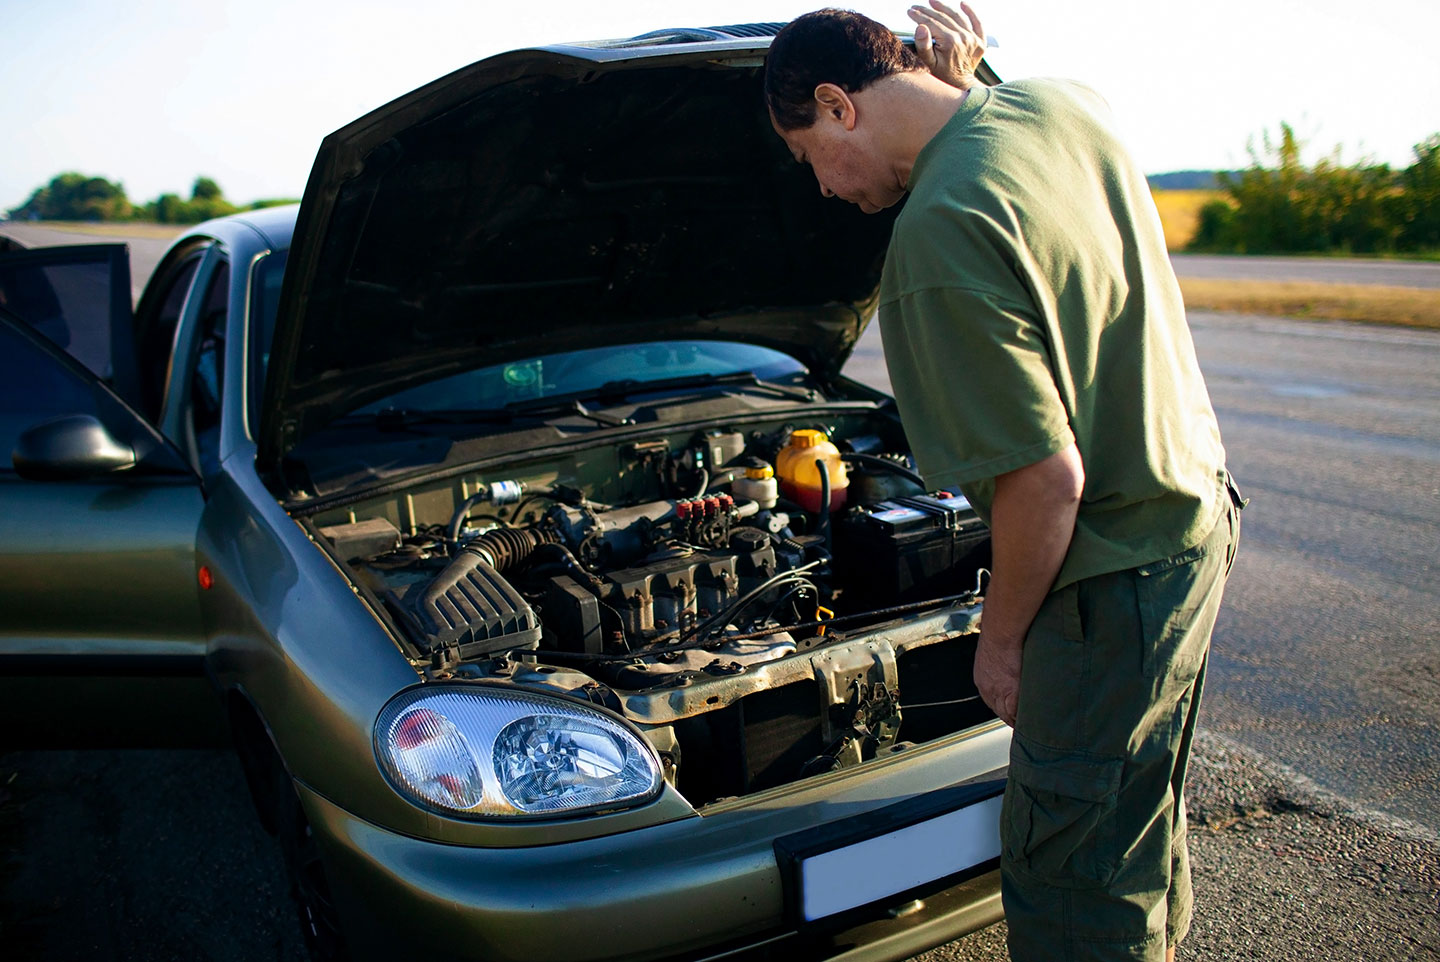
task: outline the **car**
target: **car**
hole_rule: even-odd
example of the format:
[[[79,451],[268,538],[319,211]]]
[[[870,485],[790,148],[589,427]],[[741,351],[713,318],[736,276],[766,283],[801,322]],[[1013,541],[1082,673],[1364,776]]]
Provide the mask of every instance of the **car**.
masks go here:
[[[279,837],[314,956],[501,960],[903,958],[1000,919],[998,816],[1011,738],[971,681],[988,555],[987,529],[959,493],[930,490],[912,469],[893,400],[840,372],[872,313],[893,212],[870,216],[824,199],[770,128],[759,89],[772,23],[516,51],[472,64],[370,113],[324,140],[300,205],[237,214],[188,229],[163,258],[132,313],[123,246],[16,250],[0,256],[0,609],[0,709],[9,746],[234,744],[263,826]]]

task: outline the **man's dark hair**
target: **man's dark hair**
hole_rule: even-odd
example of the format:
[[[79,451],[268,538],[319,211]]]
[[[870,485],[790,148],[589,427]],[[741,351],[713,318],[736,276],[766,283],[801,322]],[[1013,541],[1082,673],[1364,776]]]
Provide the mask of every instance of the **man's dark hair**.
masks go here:
[[[804,15],[787,24],[773,39],[767,56],[764,88],[766,103],[779,128],[786,131],[808,128],[815,122],[814,90],[820,83],[832,83],[851,94],[861,91],[875,81],[891,74],[925,69],[918,56],[887,27],[853,11],[827,8]]]

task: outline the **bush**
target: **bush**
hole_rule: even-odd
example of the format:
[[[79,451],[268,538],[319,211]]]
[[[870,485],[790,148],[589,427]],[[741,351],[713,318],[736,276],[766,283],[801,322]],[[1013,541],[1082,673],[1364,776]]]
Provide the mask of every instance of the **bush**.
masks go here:
[[[1403,206],[1402,246],[1408,249],[1429,249],[1440,248],[1440,134],[1436,134],[1414,148],[1416,162],[1401,174],[1404,201]]]
[[[1198,229],[1187,250],[1243,253],[1320,252],[1376,253],[1424,249],[1440,244],[1440,225],[1435,224],[1437,192],[1440,187],[1440,135],[1416,147],[1417,163],[1398,175],[1386,165],[1363,161],[1350,165],[1342,164],[1338,149],[1309,168],[1301,162],[1302,145],[1288,124],[1281,124],[1278,141],[1263,134],[1263,150],[1250,149],[1252,165],[1235,174],[1220,174],[1221,187],[1229,196],[1229,202],[1214,202],[1202,210]]]
[[[46,186],[36,189],[24,204],[9,211],[11,217],[21,219],[104,221],[135,219],[171,224],[190,224],[238,212],[240,208],[226,200],[219,185],[209,177],[196,177],[188,201],[174,193],[165,193],[147,204],[132,205],[120,184],[74,172],[66,172],[55,177]],[[259,201],[252,208],[291,201]]]
[[[1199,210],[1196,230],[1186,249],[1212,251],[1225,249],[1229,243],[1234,231],[1235,207],[1227,200],[1213,200],[1203,205]]]
[[[227,201],[217,183],[208,177],[198,177],[193,185],[191,198],[187,201],[174,194],[164,194],[141,209],[141,216],[159,223],[178,224],[192,224],[237,212],[239,208]]]

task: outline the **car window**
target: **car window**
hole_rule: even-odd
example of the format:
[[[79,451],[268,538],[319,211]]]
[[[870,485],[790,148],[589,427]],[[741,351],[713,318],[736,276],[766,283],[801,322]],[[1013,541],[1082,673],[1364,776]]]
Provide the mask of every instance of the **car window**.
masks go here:
[[[806,368],[793,358],[775,350],[748,344],[716,341],[666,341],[613,346],[552,354],[501,365],[488,366],[405,390],[358,409],[356,413],[375,413],[392,408],[415,411],[489,409],[543,397],[586,393],[613,382],[628,381],[641,382],[751,372],[766,380],[804,372]]]
[[[0,307],[26,322],[102,379],[113,377],[111,350],[111,260],[109,254],[97,252],[93,258],[65,263],[37,263],[28,256],[0,263]]]
[[[190,408],[196,452],[204,476],[218,467],[218,441],[222,392],[225,333],[228,309],[230,267],[227,261],[218,264],[211,277],[198,321],[200,335],[191,387]]]
[[[12,470],[11,454],[21,433],[36,423],[59,415],[77,413],[98,414],[93,389],[84,379],[64,367],[9,325],[0,323],[0,470]]]
[[[139,342],[140,399],[144,414],[153,419],[158,417],[164,400],[164,394],[176,330],[187,295],[202,257],[202,253],[196,253],[175,267],[159,283],[164,285],[157,307],[152,316],[140,319]]]
[[[137,413],[74,361],[55,350],[12,315],[0,312],[0,477],[14,476],[12,454],[21,433],[40,422],[63,415],[89,414],[97,418],[118,442],[132,446],[138,461],[152,469],[174,474],[188,470],[178,455]]]

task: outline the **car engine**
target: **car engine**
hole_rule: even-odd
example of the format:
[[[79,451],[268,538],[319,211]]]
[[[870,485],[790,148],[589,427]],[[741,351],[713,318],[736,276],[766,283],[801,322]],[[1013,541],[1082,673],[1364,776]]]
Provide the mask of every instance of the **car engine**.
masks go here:
[[[634,442],[614,452],[628,488],[662,496],[607,503],[571,464],[532,465],[502,480],[466,482],[460,492],[418,492],[349,509],[342,519],[316,518],[312,531],[350,571],[363,595],[413,649],[415,661],[429,676],[522,685],[587,699],[625,715],[650,737],[672,782],[696,806],[862,762],[991,719],[970,680],[983,574],[988,561],[988,530],[958,492],[927,491],[902,452],[890,451],[879,436],[851,435],[834,444],[826,431],[782,426],[768,430],[711,430],[691,438]],[[416,517],[415,504],[432,501],[452,506],[447,519]]]

